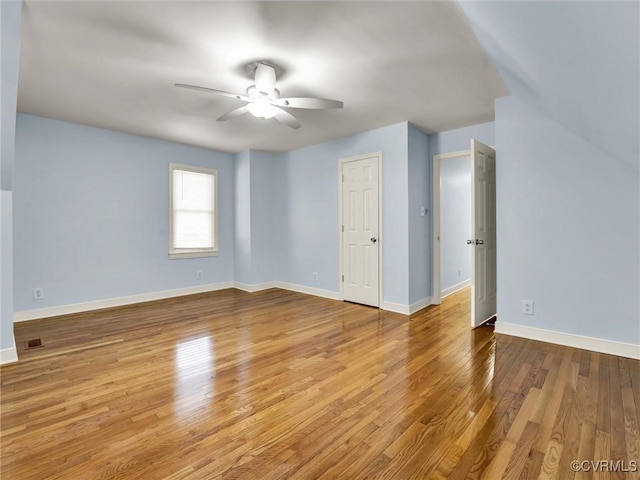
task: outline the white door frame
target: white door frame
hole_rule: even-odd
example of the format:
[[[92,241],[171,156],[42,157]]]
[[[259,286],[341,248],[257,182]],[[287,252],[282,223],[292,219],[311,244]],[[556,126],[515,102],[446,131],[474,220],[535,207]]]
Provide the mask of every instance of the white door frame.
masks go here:
[[[432,239],[433,251],[433,274],[432,283],[433,287],[432,304],[440,305],[442,301],[441,284],[441,250],[440,246],[441,224],[440,220],[441,216],[440,179],[440,161],[465,157],[470,157],[471,153],[470,150],[463,150],[449,153],[438,154],[433,156],[433,183],[432,187],[433,195],[433,206],[432,210],[433,228],[433,235]]]
[[[369,154],[365,154],[349,157],[339,159],[338,185],[339,195],[338,237],[339,241],[339,273],[340,299],[344,301],[344,284],[343,280],[344,276],[343,265],[343,185],[343,167],[345,163],[375,157],[377,158],[378,168],[378,230],[378,279],[379,309],[382,305],[383,293],[383,271],[382,267],[384,235],[382,234],[383,230],[383,216],[382,201],[383,195],[382,180],[383,176],[382,167],[382,152],[374,152]]]

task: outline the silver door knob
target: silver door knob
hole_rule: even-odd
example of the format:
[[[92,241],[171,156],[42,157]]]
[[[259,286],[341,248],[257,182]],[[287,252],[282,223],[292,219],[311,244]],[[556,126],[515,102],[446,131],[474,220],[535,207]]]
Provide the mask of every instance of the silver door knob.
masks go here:
[[[465,242],[469,245],[470,245],[474,244],[474,240],[473,239],[469,239]]]
[[[484,241],[479,239],[476,239],[475,242],[476,245],[483,245],[484,243]]]
[[[377,238],[375,237],[371,237],[370,241],[373,243],[376,243],[377,242]]]

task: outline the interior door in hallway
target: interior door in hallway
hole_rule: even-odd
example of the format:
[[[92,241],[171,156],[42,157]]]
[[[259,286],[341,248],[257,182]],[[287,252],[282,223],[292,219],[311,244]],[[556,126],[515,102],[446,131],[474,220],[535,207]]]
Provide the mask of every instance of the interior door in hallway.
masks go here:
[[[472,310],[471,323],[474,328],[478,326],[495,316],[497,307],[496,296],[496,167],[496,153],[494,149],[472,138],[471,143],[472,169],[472,231],[474,238],[470,240],[472,251]]]
[[[379,193],[380,156],[376,155],[362,156],[343,160],[341,164],[342,196],[342,268],[343,296],[344,300],[372,306],[379,306]]]

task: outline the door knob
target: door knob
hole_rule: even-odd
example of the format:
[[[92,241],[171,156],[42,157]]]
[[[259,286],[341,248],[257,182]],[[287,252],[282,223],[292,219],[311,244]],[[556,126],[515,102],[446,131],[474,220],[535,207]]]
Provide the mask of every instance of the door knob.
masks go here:
[[[469,245],[474,245],[472,244],[478,245],[482,245],[484,244],[484,240],[476,239],[471,239],[466,241],[466,243]]]
[[[484,241],[479,239],[476,239],[475,242],[476,245],[483,245],[484,243]]]
[[[465,242],[469,245],[470,245],[474,244],[474,240],[470,239]]]
[[[371,237],[370,241],[373,243],[376,243],[377,242],[377,238],[375,237]]]

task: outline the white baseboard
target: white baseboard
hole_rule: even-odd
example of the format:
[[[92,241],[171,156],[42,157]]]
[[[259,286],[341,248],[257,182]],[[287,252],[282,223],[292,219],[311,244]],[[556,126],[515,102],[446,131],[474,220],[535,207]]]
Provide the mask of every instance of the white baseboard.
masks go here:
[[[10,363],[14,363],[18,361],[17,349],[15,345],[15,340],[13,348],[4,349],[0,350],[0,365],[8,364]]]
[[[230,281],[165,291],[99,300],[95,301],[17,312],[14,313],[14,322],[19,322],[64,315],[133,304],[193,294],[232,288],[236,288],[250,293],[272,288],[278,288],[336,300],[340,300],[340,293],[315,288],[283,282],[269,282],[258,284],[246,284],[239,282]]]
[[[276,282],[267,282],[259,284],[247,284],[240,282],[233,281],[234,288],[250,293],[256,292],[272,288],[276,288]]]
[[[176,297],[225,289],[234,288],[251,293],[272,288],[277,288],[334,300],[342,300],[340,292],[336,292],[307,286],[277,281],[254,284],[247,284],[240,282],[230,281],[151,293],[120,297],[32,310],[14,312],[14,322],[20,322],[90,311]],[[381,309],[406,315],[410,315],[432,304],[432,298],[428,297],[410,305],[399,304],[391,302],[382,302]]]
[[[379,307],[383,310],[388,311],[405,315],[410,315],[410,305],[396,303],[387,301],[383,301]]]
[[[452,286],[442,290],[441,294],[441,298],[444,298],[470,285],[471,285],[471,279],[468,279],[464,281]]]
[[[14,312],[14,322],[19,322],[70,314],[121,306],[187,295],[226,289],[234,287],[234,282],[229,281],[164,291],[105,299],[93,301],[32,310]]]
[[[293,284],[279,281],[273,281],[260,284],[246,284],[239,282],[234,282],[234,287],[250,293],[271,288],[277,288],[334,300],[342,300],[340,293],[297,284]],[[382,302],[380,308],[389,311],[406,315],[410,315],[432,304],[432,297],[427,297],[410,305],[401,304],[390,302]]]
[[[282,289],[311,295],[330,299],[335,300],[342,300],[341,296],[339,292],[330,291],[317,288],[277,281],[275,281],[273,287]]]
[[[410,313],[408,314],[412,314],[432,304],[432,297],[427,297],[423,299],[410,305],[409,311]]]
[[[501,322],[498,320],[495,325],[495,333],[510,335],[535,340],[603,353],[640,360],[640,345],[626,343],[603,339],[571,334],[549,330]]]
[[[419,301],[409,305],[396,303],[393,302],[383,301],[380,307],[383,310],[389,311],[405,315],[410,315],[432,304],[432,297],[427,297]]]

